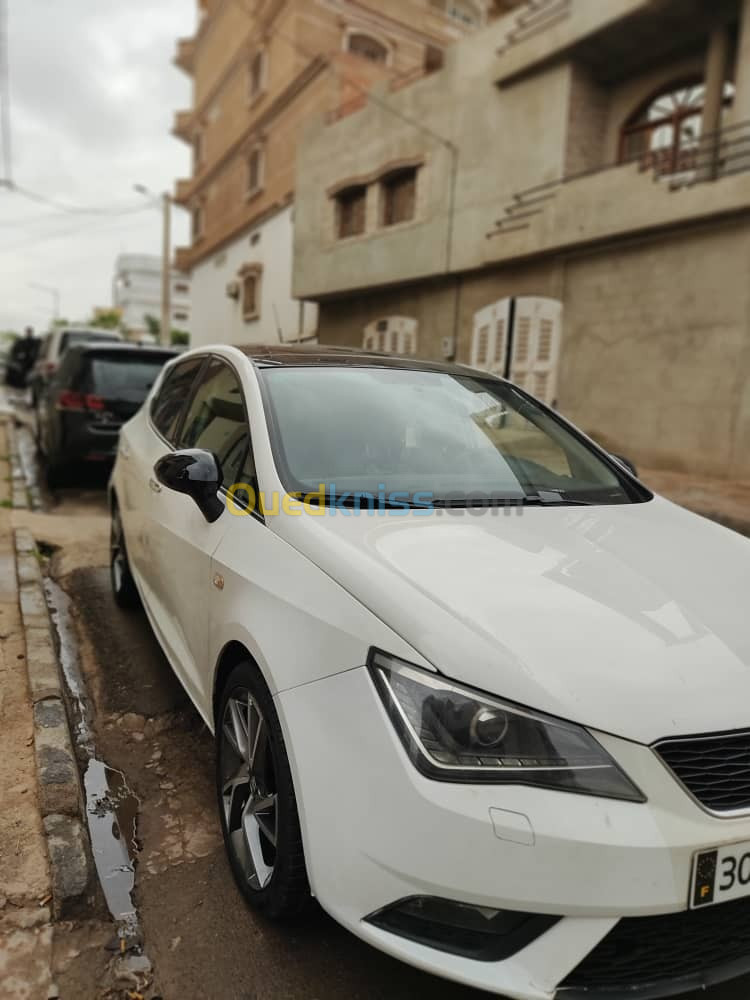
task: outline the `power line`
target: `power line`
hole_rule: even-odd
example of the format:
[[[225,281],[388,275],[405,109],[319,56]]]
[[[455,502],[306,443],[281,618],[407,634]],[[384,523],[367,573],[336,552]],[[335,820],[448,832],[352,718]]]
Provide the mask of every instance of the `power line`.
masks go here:
[[[46,205],[55,209],[59,212],[76,215],[88,215],[117,216],[137,213],[143,210],[143,203],[140,201],[136,203],[120,207],[108,206],[88,206],[71,204],[53,199],[16,184],[11,181],[4,184],[7,190],[35,203]]]
[[[100,218],[87,223],[63,230],[17,243],[9,247],[0,247],[0,255],[13,252],[71,236],[92,229],[99,229],[113,226],[117,223],[109,221],[105,222]],[[151,211],[152,206],[145,202],[138,211],[142,212]],[[135,210],[129,214],[136,214]]]
[[[0,184],[12,185],[12,159],[11,136],[10,99],[10,79],[8,49],[8,15],[7,0],[0,0],[0,134],[2,146],[2,153],[3,175]]]

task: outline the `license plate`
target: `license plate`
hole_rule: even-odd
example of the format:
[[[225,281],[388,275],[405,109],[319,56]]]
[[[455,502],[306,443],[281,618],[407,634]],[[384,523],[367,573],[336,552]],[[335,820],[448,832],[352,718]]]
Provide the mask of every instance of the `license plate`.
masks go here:
[[[745,842],[699,852],[694,858],[690,902],[691,910],[717,904],[750,895],[750,842]]]

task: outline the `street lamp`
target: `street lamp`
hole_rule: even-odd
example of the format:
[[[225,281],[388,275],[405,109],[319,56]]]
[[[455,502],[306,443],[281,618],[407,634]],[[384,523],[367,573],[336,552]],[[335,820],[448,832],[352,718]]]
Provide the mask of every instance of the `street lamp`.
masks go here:
[[[58,320],[60,315],[60,290],[54,287],[32,282],[30,282],[29,287],[42,291],[52,296],[54,305],[53,318],[54,322]]]
[[[172,199],[169,191],[157,196],[144,185],[140,184],[135,184],[132,189],[157,203],[160,199],[162,206],[163,223],[162,230],[162,263],[161,286],[161,307],[160,340],[163,345],[169,346],[171,342],[171,304],[170,299],[171,277],[171,209]]]

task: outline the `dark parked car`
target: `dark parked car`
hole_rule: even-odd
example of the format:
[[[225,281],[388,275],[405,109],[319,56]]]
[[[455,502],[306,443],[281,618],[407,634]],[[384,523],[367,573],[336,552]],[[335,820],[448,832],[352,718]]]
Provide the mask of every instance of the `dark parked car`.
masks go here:
[[[38,445],[46,461],[48,481],[53,485],[67,468],[79,462],[111,462],[115,457],[120,427],[137,412],[164,364],[175,356],[176,352],[169,349],[100,342],[73,345],[65,352],[58,369],[44,389],[38,401]]]
[[[16,339],[9,351],[5,375],[6,385],[17,388],[24,388],[27,383],[27,378],[38,357],[42,342],[41,338],[27,335]]]

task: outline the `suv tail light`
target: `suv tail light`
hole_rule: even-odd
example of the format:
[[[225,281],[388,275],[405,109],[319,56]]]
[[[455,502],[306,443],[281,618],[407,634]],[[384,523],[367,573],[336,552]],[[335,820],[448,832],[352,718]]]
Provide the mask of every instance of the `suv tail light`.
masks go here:
[[[104,410],[105,406],[105,402],[103,398],[94,394],[85,394],[69,390],[64,390],[59,394],[56,407],[58,411],[77,412],[98,412]]]

